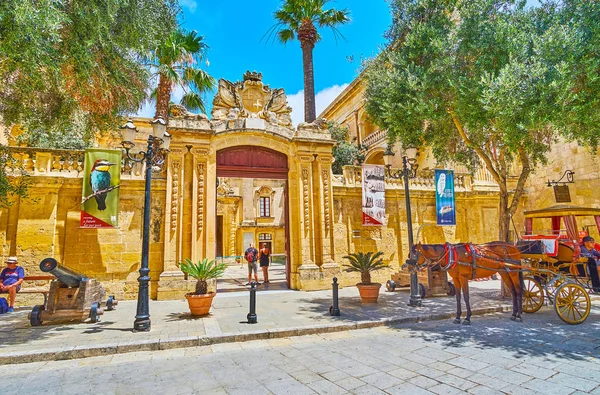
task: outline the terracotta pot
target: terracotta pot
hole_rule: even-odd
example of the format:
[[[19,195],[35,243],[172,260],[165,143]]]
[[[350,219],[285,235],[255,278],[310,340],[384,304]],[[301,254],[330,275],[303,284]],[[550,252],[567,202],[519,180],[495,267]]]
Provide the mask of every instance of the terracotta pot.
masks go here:
[[[216,293],[211,292],[204,295],[186,294],[186,298],[188,302],[191,313],[191,315],[196,316],[200,316],[208,314],[212,305],[212,301]]]
[[[381,285],[380,283],[374,283],[367,285],[360,283],[356,284],[358,289],[363,303],[377,303],[378,298]]]

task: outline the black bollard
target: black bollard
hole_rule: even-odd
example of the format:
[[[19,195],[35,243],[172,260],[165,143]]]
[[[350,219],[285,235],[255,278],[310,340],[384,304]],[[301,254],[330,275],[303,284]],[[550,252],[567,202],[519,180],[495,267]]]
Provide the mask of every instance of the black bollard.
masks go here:
[[[330,307],[330,315],[335,316],[340,316],[339,302],[338,297],[338,280],[336,276],[335,278],[334,276],[332,285],[333,291],[333,306]]]
[[[248,315],[247,314],[247,319],[249,324],[256,324],[257,322],[256,307],[256,284],[254,281],[251,283],[250,294],[250,311]]]

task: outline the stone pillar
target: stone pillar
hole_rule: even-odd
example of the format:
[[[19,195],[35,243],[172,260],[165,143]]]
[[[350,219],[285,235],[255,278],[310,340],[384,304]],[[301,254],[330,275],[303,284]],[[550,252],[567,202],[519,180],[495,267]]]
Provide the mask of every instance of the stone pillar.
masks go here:
[[[334,157],[330,156],[319,155],[316,162],[318,172],[314,173],[319,176],[318,184],[320,188],[319,201],[315,205],[315,209],[320,210],[319,214],[320,220],[314,225],[320,227],[318,234],[320,234],[320,239],[318,244],[322,247],[320,251],[322,264],[321,269],[324,278],[330,278],[340,274],[340,266],[334,261],[333,240],[333,191],[331,183],[331,166]]]
[[[300,288],[306,290],[317,289],[309,283],[316,282],[320,279],[319,267],[315,264],[315,240],[313,206],[314,208],[313,179],[312,178],[314,155],[308,153],[297,156],[300,173],[300,193],[301,215],[300,262],[298,269],[298,273],[301,286]]]
[[[192,244],[191,248],[193,261],[197,261],[206,258],[206,245],[205,241],[206,227],[206,210],[207,160],[211,150],[207,147],[195,147],[190,150],[193,155],[193,178],[192,211]]]
[[[163,271],[159,277],[157,299],[160,300],[175,299],[182,296],[188,292],[185,282],[184,275],[176,265],[183,259],[182,255],[182,217],[181,213],[183,206],[183,201],[184,157],[187,151],[186,147],[171,147],[170,152],[167,158],[167,184],[165,218],[164,266]]]

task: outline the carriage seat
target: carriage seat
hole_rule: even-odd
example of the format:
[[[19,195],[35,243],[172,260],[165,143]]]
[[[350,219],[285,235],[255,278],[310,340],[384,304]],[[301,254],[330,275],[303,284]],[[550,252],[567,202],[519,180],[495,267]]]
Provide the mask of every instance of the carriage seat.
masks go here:
[[[559,235],[523,235],[521,240],[517,242],[517,246],[523,254],[538,254],[540,255],[544,254],[550,257],[557,257],[559,250]]]

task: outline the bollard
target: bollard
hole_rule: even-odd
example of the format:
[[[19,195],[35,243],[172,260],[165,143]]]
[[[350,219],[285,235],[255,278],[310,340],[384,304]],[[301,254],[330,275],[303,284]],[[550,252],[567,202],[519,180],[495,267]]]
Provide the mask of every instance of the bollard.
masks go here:
[[[335,278],[334,276],[332,285],[333,291],[333,306],[330,307],[330,315],[335,316],[340,316],[339,302],[338,297],[338,280],[336,276]]]
[[[256,283],[252,280],[250,291],[250,311],[248,315],[247,314],[247,319],[249,324],[256,324],[257,322],[256,307]]]

